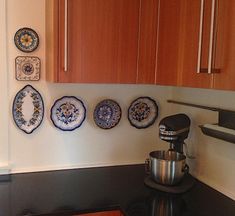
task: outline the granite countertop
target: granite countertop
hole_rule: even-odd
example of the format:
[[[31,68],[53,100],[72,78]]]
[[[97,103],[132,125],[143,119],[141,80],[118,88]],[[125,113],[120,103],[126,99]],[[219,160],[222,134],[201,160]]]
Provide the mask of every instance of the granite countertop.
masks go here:
[[[165,193],[149,188],[143,184],[145,176],[144,165],[132,165],[130,166],[123,166],[96,168],[78,169],[61,171],[57,171],[10,175],[10,179],[0,182],[0,216],[52,215],[56,216],[63,215],[71,215],[72,212],[83,212],[87,210],[118,209],[122,209],[125,214],[129,216],[211,216],[235,216],[235,201],[229,198],[198,181],[191,190],[185,193],[177,195]]]

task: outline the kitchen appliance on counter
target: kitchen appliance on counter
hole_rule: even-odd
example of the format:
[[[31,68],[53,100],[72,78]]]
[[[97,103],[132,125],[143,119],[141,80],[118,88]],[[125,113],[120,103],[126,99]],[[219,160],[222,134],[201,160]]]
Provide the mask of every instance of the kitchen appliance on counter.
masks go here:
[[[160,121],[159,126],[159,138],[169,143],[169,150],[165,151],[154,151],[150,152],[149,157],[146,161],[146,168],[149,175],[145,180],[145,184],[153,188],[163,191],[173,193],[182,193],[186,191],[192,187],[194,182],[194,178],[189,174],[189,168],[186,162],[186,157],[183,151],[184,140],[187,139],[189,133],[190,127],[190,118],[185,114],[177,114],[175,115],[167,116]]]
[[[170,150],[173,150],[180,153],[183,153],[183,147],[184,141],[188,136],[190,128],[190,118],[185,114],[178,114],[174,115],[168,116],[162,119],[159,124],[159,138],[162,140],[169,142],[170,146]]]

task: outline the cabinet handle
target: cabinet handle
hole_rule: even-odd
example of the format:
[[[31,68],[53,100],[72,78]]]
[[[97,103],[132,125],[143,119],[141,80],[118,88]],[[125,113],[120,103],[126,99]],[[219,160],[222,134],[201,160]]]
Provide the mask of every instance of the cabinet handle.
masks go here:
[[[201,0],[200,12],[200,16],[199,31],[199,37],[198,50],[198,54],[197,69],[197,73],[200,73],[201,71],[201,62],[202,46],[202,41],[203,27],[204,11],[204,0]]]
[[[65,11],[64,28],[64,70],[65,72],[68,71],[68,0],[65,0],[65,9],[64,13]]]
[[[212,0],[211,17],[210,32],[209,47],[208,64],[208,68],[201,68],[201,64],[202,46],[202,41],[203,29],[204,11],[204,0],[201,0],[200,18],[199,35],[198,57],[197,68],[197,73],[209,73],[207,74],[215,73],[219,73],[221,69],[217,69],[213,68],[213,57],[214,39],[215,23],[216,5],[217,5],[216,2],[218,0]]]
[[[213,50],[214,34],[214,26],[216,7],[216,0],[212,0],[211,18],[210,33],[209,49],[208,64],[208,74],[211,74],[212,72]]]

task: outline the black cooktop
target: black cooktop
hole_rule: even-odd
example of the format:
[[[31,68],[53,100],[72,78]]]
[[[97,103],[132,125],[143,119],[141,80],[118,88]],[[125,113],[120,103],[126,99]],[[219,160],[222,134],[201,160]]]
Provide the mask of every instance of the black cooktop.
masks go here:
[[[96,211],[113,210],[117,209],[123,212],[123,215],[132,216],[235,216],[235,201],[229,198],[198,181],[194,185],[188,192],[181,194],[173,194],[161,192],[147,187],[144,183],[145,176],[144,165],[133,165],[131,166],[122,166],[98,168],[81,169],[61,171],[46,172],[23,174],[17,174],[9,176],[10,178],[0,182],[0,216],[52,215],[56,216],[71,215]]]

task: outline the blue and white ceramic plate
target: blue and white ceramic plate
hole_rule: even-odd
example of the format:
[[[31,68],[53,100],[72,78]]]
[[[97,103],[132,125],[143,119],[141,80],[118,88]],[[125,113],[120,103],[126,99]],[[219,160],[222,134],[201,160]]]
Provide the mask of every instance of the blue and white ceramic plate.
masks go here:
[[[131,125],[139,129],[146,128],[152,125],[155,121],[158,115],[158,107],[156,103],[152,98],[148,97],[140,97],[138,98],[132,102],[128,110],[128,119]]]
[[[98,126],[103,129],[110,129],[116,126],[119,122],[121,118],[121,109],[119,105],[116,101],[110,99],[106,99],[100,102],[99,102],[95,108],[93,115],[94,120],[97,126]]]
[[[81,126],[84,121],[86,117],[86,109],[83,102],[77,98],[73,96],[65,96],[61,98],[57,100],[56,100],[51,109],[51,119],[54,125],[61,130],[66,131],[71,131]]]
[[[39,37],[38,35],[33,29],[29,28],[21,28],[15,33],[14,40],[16,47],[20,50],[27,53],[32,52],[38,47],[39,43]]]
[[[30,85],[27,85],[17,93],[14,99],[12,111],[13,115],[13,118],[17,126],[26,133],[29,134],[33,132],[37,127],[39,127],[43,119],[44,113],[44,105],[43,100],[39,92],[34,88]]]
[[[36,81],[40,79],[40,72],[41,62],[39,58],[38,57],[28,56],[18,56],[17,58],[16,56],[15,63],[16,79],[19,81]]]

